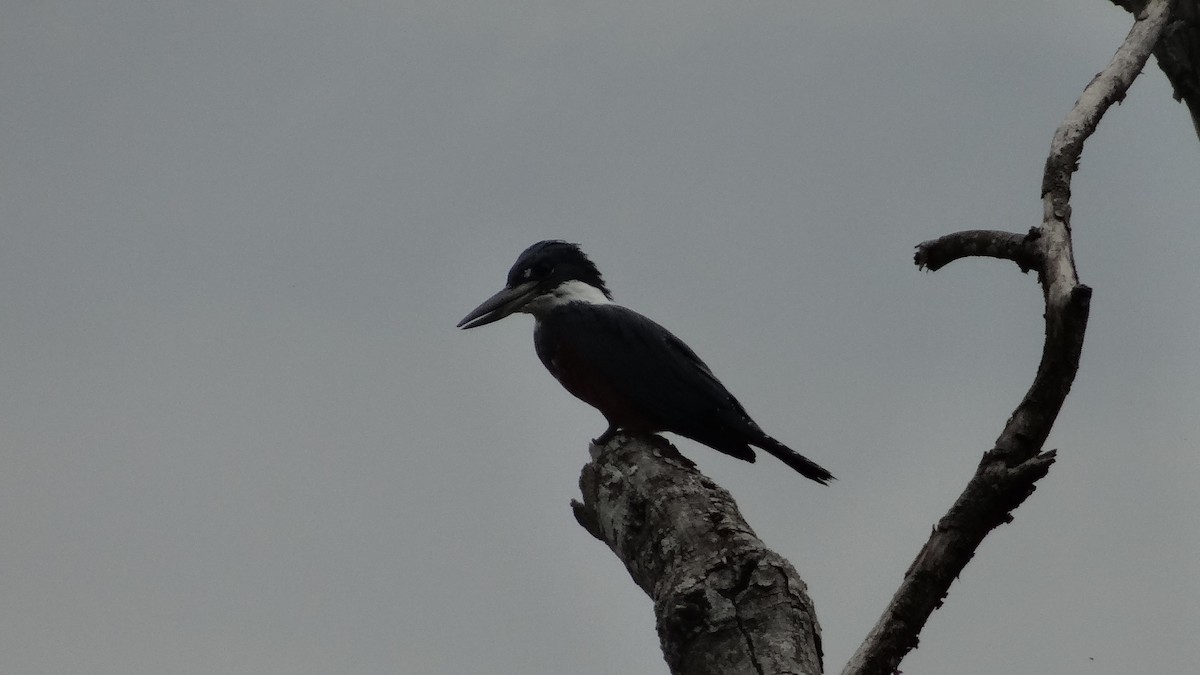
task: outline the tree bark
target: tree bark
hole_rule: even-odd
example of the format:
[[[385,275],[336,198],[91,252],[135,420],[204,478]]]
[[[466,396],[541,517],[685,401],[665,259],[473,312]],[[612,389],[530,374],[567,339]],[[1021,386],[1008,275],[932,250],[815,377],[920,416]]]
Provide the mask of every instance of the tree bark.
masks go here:
[[[1024,272],[1036,270],[1044,297],[1045,338],[1041,360],[1032,384],[964,490],[932,532],[879,621],[846,666],[842,675],[891,675],[917,642],[919,633],[985,537],[997,527],[1012,520],[1011,512],[1027,499],[1055,461],[1055,451],[1042,449],[1078,371],[1092,290],[1079,282],[1072,250],[1070,188],[1084,145],[1108,107],[1121,100],[1153,50],[1200,129],[1200,87],[1195,86],[1197,0],[1181,0],[1186,8],[1172,15],[1174,0],[1114,1],[1135,11],[1136,23],[1108,66],[1089,83],[1054,135],[1042,178],[1043,222],[1024,234],[979,230],[954,233],[917,246],[916,265],[934,271],[963,257],[986,256],[1012,260]],[[820,673],[822,668],[820,632],[806,588],[791,565],[763,545],[740,515],[730,495],[703,475],[661,437],[619,436],[604,447],[592,446],[592,461],[584,467],[580,482],[583,500],[571,502],[578,522],[619,556],[635,582],[653,599],[661,645],[671,672],[685,675],[787,673]],[[1178,39],[1190,50],[1178,59]]]
[[[938,522],[879,621],[844,669],[843,675],[886,675],[895,672],[902,658],[917,645],[919,632],[988,533],[1012,518],[1010,513],[1035,491],[1035,482],[1047,474],[1055,458],[1055,450],[1041,450],[1077,373],[1089,311],[1091,289],[1078,281],[1071,239],[1070,185],[1085,143],[1110,105],[1121,100],[1145,64],[1167,22],[1174,0],[1150,0],[1107,68],[1096,76],[1087,86],[1054,135],[1042,180],[1043,223],[1025,235],[985,231],[959,232],[917,246],[916,265],[934,271],[959,258],[982,255],[1012,260],[1024,271],[1036,269],[1045,301],[1045,339],[1042,356],[1033,384],[1004,427],[993,448],[985,453],[974,476],[946,515]]]
[[[1178,0],[1160,39],[1153,51],[1156,61],[1173,86],[1175,99],[1184,103],[1188,107],[1197,135],[1200,136],[1200,0]],[[1110,0],[1115,4],[1131,12],[1135,17],[1144,14],[1148,0]]]
[[[702,474],[664,438],[620,435],[604,447],[592,446],[593,460],[584,467],[580,481],[583,500],[571,502],[578,523],[613,550],[635,581],[653,600],[661,646],[671,672],[682,675],[757,675],[767,673],[816,674],[822,672],[820,633],[813,606],[797,573],[787,561],[766,547],[742,517],[729,493]]]

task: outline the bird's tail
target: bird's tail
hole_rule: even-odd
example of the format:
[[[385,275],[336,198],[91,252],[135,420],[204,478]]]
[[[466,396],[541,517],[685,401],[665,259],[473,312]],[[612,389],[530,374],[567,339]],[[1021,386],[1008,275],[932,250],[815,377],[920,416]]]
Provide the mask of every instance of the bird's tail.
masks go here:
[[[835,478],[829,471],[771,437],[764,434],[761,440],[753,443],[778,459],[802,475],[814,481],[824,485]]]

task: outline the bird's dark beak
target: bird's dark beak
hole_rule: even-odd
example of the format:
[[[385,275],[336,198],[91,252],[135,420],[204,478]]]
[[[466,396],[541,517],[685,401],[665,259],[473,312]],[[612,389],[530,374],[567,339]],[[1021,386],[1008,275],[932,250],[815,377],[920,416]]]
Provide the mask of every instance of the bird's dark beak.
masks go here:
[[[514,287],[506,287],[489,298],[473,310],[458,323],[457,327],[467,329],[489,324],[499,320],[519,310],[535,297],[538,292],[538,283],[530,281],[520,284]]]

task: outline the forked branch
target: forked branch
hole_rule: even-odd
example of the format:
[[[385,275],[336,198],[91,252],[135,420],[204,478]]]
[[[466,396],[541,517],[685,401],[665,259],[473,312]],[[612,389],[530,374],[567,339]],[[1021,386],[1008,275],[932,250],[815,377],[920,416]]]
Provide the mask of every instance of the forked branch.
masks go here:
[[[1153,50],[1156,61],[1172,85],[1175,99],[1184,103],[1188,108],[1196,132],[1200,137],[1200,0],[1184,0],[1175,4],[1167,24]],[[1115,4],[1123,7],[1135,15],[1141,15],[1146,10],[1147,0],[1110,0]]]
[[[989,531],[1011,520],[1011,513],[1035,490],[1035,482],[1048,473],[1056,453],[1041,451],[1078,370],[1092,290],[1079,282],[1072,250],[1070,215],[1070,185],[1085,143],[1110,105],[1122,99],[1160,38],[1174,0],[1150,0],[1106,69],[1090,82],[1055,134],[1042,180],[1043,223],[1025,235],[1000,232],[959,232],[917,246],[916,263],[933,271],[958,258],[981,255],[1014,260],[1023,270],[1036,269],[1045,299],[1045,339],[1042,356],[1033,384],[1004,427],[993,448],[986,452],[964,491],[937,525],[907,572],[901,586],[868,637],[844,669],[843,675],[886,675],[895,672],[902,658],[917,645],[919,632]]]

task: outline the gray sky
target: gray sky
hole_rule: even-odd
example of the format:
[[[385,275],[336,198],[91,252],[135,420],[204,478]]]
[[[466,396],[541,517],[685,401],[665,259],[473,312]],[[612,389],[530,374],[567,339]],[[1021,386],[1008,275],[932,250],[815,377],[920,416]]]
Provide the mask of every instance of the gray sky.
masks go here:
[[[518,251],[543,237],[579,241],[603,270],[618,300],[668,325],[702,355],[769,432],[833,471],[841,480],[822,489],[765,458],[749,466],[684,440],[679,447],[733,494],[762,538],[797,566],[817,605],[829,669],[838,670],[877,617],[934,522],[946,511],[1031,380],[1042,342],[1037,281],[998,261],[964,261],[931,275],[910,264],[914,244],[960,228],[1026,229],[1040,220],[1039,175],[1054,127],[1126,33],[1130,17],[1106,2],[501,2],[135,2],[5,2],[0,20],[0,672],[18,674],[663,673],[650,604],[609,552],[574,523],[567,505],[601,416],[562,391],[536,361],[526,316],[463,334],[453,324],[501,284]],[[1200,143],[1155,65],[1089,141],[1075,185],[1074,222],[1081,279],[1096,290],[1081,372],[1050,442],[1061,459],[1031,500],[984,544],[902,668],[908,673],[1187,673],[1200,657],[1200,458],[1200,273]]]

